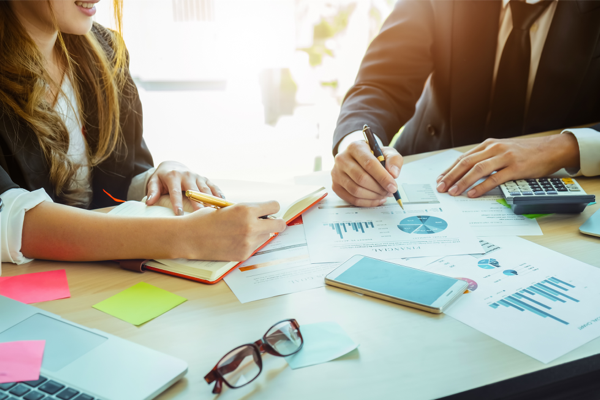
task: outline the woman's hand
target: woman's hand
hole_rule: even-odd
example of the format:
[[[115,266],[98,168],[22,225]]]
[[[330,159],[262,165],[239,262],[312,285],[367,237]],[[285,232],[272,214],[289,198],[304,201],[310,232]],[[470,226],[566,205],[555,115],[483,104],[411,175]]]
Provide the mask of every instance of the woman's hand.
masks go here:
[[[286,227],[285,221],[281,219],[261,219],[260,217],[278,212],[280,207],[276,201],[269,202],[241,204],[219,209],[208,208],[182,217],[186,225],[181,231],[182,237],[176,241],[182,247],[176,256],[191,259],[238,261],[246,260],[257,248],[268,240],[272,233],[285,231]]]
[[[355,141],[350,144],[346,150],[338,154],[335,158],[335,163],[331,173],[333,183],[332,188],[339,197],[354,205],[362,207],[375,207],[384,204],[387,198],[397,191],[397,185],[395,180],[399,175],[403,162],[402,156],[392,147],[382,147],[382,151],[386,159],[386,167],[384,168],[371,151],[367,143],[363,141]]]
[[[160,164],[154,173],[148,181],[147,188],[147,199],[146,204],[151,205],[155,204],[163,194],[169,194],[175,215],[183,215],[182,196],[182,191],[189,190],[193,190],[223,198],[225,198],[220,189],[206,178],[191,171],[184,165],[178,162],[172,161],[167,161]],[[197,210],[204,207],[199,203],[195,202],[191,202],[194,209]]]
[[[459,157],[452,166],[442,173],[437,179],[438,184],[437,188],[438,192],[447,192],[453,196],[459,195],[482,178],[488,178],[467,193],[468,197],[474,198],[482,195],[499,185],[510,180],[545,177],[563,168],[579,167],[579,149],[577,140],[572,134],[566,133],[552,136],[533,138],[501,139],[489,139]]]

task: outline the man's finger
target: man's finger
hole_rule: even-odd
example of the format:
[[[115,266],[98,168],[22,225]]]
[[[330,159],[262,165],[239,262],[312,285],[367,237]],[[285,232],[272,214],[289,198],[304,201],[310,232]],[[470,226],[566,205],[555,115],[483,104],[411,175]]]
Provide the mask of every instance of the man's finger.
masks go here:
[[[445,192],[452,188],[455,183],[460,179],[478,163],[493,156],[489,149],[483,151],[464,156],[463,156],[456,162],[454,167],[439,181],[437,188],[438,192]],[[455,194],[454,192],[449,194]]]
[[[488,145],[486,142],[485,142],[478,145],[472,149],[464,153],[455,160],[452,165],[442,172],[436,181],[439,183],[443,177],[451,171],[463,158],[482,151],[486,149]]]
[[[357,162],[353,158],[350,163],[349,161],[342,169],[357,185],[364,188],[379,194],[386,197],[389,192],[384,188],[366,171]],[[385,174],[388,174],[383,167],[379,164],[379,168],[384,171]]]
[[[451,195],[459,195],[481,179],[492,174],[495,171],[497,171],[507,166],[507,164],[501,157],[498,156],[486,159],[479,162],[472,168],[447,191]]]
[[[337,195],[345,201],[349,203],[358,207],[377,207],[385,203],[387,199],[377,200],[372,200],[360,199],[353,196],[344,189],[340,184],[334,183],[332,186],[332,188]]]
[[[516,178],[510,168],[504,168],[496,173],[491,175],[483,182],[476,186],[467,193],[467,196],[471,198],[478,197],[484,194],[503,183]]]
[[[383,190],[393,194],[397,189],[397,185],[394,179],[381,164],[374,155],[361,148],[354,147],[351,154],[361,167],[365,171],[374,179]],[[364,187],[360,182],[355,182],[358,184]]]
[[[336,181],[344,187],[346,191],[354,197],[361,199],[372,200],[380,200],[385,198],[387,193],[385,194],[377,193],[360,186],[355,183],[347,174],[341,171],[336,174]]]
[[[386,160],[386,170],[391,174],[394,179],[398,179],[403,163],[403,158],[394,148],[390,147],[383,147],[382,151]]]

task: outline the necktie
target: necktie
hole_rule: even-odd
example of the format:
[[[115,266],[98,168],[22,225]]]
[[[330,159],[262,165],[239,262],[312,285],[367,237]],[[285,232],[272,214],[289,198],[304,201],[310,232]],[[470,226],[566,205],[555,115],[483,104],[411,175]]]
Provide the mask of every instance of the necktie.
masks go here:
[[[521,135],[525,116],[527,90],[531,55],[531,48],[529,31],[532,25],[549,5],[551,1],[543,1],[537,4],[529,4],[515,0],[511,0],[509,4],[511,9],[513,27],[505,44],[498,69],[490,111],[490,117],[486,131],[486,137],[504,138]]]

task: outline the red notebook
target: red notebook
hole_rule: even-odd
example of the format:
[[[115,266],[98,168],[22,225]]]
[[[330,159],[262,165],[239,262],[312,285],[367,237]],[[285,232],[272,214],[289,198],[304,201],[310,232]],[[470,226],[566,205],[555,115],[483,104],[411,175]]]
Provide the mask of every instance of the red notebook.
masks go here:
[[[242,202],[257,202],[271,200],[276,200],[280,203],[281,209],[275,216],[284,219],[288,225],[292,225],[297,217],[323,199],[328,194],[324,187],[276,184],[240,181],[216,180],[215,182],[226,195],[228,200],[235,203]],[[139,271],[142,265],[144,269],[168,274],[209,284],[217,283],[228,273],[244,261],[213,261],[178,259],[171,260],[163,259],[121,262],[121,266],[136,265]],[[163,196],[155,206],[149,207],[142,202],[126,202],[115,208],[109,213],[114,215],[159,217],[174,216],[168,196]],[[273,239],[273,237],[258,248],[255,252],[261,249]],[[191,211],[191,204],[184,205],[184,210]]]

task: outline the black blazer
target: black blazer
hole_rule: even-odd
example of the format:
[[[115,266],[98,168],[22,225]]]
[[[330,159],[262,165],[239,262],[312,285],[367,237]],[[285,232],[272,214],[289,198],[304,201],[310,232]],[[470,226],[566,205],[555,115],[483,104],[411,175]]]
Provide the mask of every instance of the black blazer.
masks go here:
[[[105,190],[117,199],[126,199],[128,189],[133,177],[153,167],[153,161],[142,135],[142,108],[137,89],[128,73],[128,83],[120,96],[120,122],[124,144],[107,159],[91,170],[93,196],[90,208],[97,208],[117,205],[103,190]],[[57,201],[56,195],[49,179],[49,168],[34,132],[24,121],[12,115],[0,105],[0,193],[19,187],[32,191],[43,188],[53,200]],[[91,88],[83,82],[82,91],[83,112],[86,116],[85,131],[88,145],[92,147],[97,146],[99,137],[97,106]],[[112,53],[108,31],[95,23],[92,29],[110,60]]]
[[[463,1],[457,0],[399,0],[380,33],[371,44],[362,62],[355,84],[348,92],[343,103],[334,136],[334,154],[340,140],[349,133],[361,129],[366,122],[386,145],[404,124],[405,128],[395,146],[402,154],[406,155],[476,143],[486,139],[484,134],[490,102],[500,15],[502,4],[500,0]],[[600,121],[600,1],[594,0],[563,1],[559,0],[543,50],[531,96],[523,131],[518,127],[506,136],[513,136],[576,126]]]

